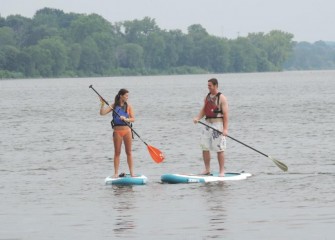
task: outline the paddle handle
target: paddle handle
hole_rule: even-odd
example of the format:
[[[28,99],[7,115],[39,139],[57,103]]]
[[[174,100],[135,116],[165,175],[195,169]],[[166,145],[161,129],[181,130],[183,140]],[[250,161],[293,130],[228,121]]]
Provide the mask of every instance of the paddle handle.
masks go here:
[[[91,88],[103,101],[109,106],[110,106],[108,102],[94,89],[92,85],[90,85],[89,88]]]

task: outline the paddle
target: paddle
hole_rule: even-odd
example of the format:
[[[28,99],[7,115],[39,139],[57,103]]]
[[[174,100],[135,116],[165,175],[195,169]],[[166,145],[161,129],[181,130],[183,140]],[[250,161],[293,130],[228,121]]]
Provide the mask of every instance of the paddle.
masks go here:
[[[163,153],[158,149],[152,146],[147,144],[139,135],[131,126],[128,122],[124,121],[123,121],[131,130],[131,131],[135,133],[140,140],[146,145],[150,155],[155,162],[158,163],[162,162],[164,159],[165,158]],[[109,104],[93,87],[91,84],[89,87],[90,88],[112,109],[112,111],[120,117],[121,117]]]
[[[283,163],[266,154],[263,153],[248,145],[228,135],[226,136],[233,140],[253,150],[261,154],[266,157],[271,159],[281,170],[286,171],[288,170],[288,167]],[[216,131],[221,134],[223,134],[222,132],[204,123],[200,121],[198,121],[199,123],[212,129]]]

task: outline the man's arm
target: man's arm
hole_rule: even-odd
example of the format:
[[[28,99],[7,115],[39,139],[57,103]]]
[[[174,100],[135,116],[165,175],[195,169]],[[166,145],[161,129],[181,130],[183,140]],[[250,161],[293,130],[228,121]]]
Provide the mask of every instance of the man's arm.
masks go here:
[[[228,102],[226,98],[222,93],[220,96],[221,106],[221,107],[223,114],[223,132],[226,137],[228,134],[228,115],[229,117],[228,108]]]

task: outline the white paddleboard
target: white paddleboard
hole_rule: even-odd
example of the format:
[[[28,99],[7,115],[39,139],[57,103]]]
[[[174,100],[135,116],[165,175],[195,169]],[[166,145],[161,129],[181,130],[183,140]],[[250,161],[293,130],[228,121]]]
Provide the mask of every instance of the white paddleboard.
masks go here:
[[[240,173],[232,172],[228,172],[226,173],[225,173],[224,177],[219,177],[217,172],[209,175],[193,174],[165,174],[161,176],[161,181],[164,183],[201,183],[214,182],[225,181],[240,180],[244,180],[253,175],[250,173],[246,173],[242,172]]]

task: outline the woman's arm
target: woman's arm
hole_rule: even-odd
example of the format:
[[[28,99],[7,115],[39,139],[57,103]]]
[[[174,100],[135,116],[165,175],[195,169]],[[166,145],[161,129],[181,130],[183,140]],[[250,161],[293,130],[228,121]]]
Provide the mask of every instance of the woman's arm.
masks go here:
[[[112,107],[114,106],[110,106],[104,107],[105,103],[102,99],[100,99],[101,103],[100,111],[100,115],[105,115],[112,111]]]
[[[126,119],[127,122],[134,122],[135,121],[135,117],[132,105],[128,104],[129,112],[129,118]]]

